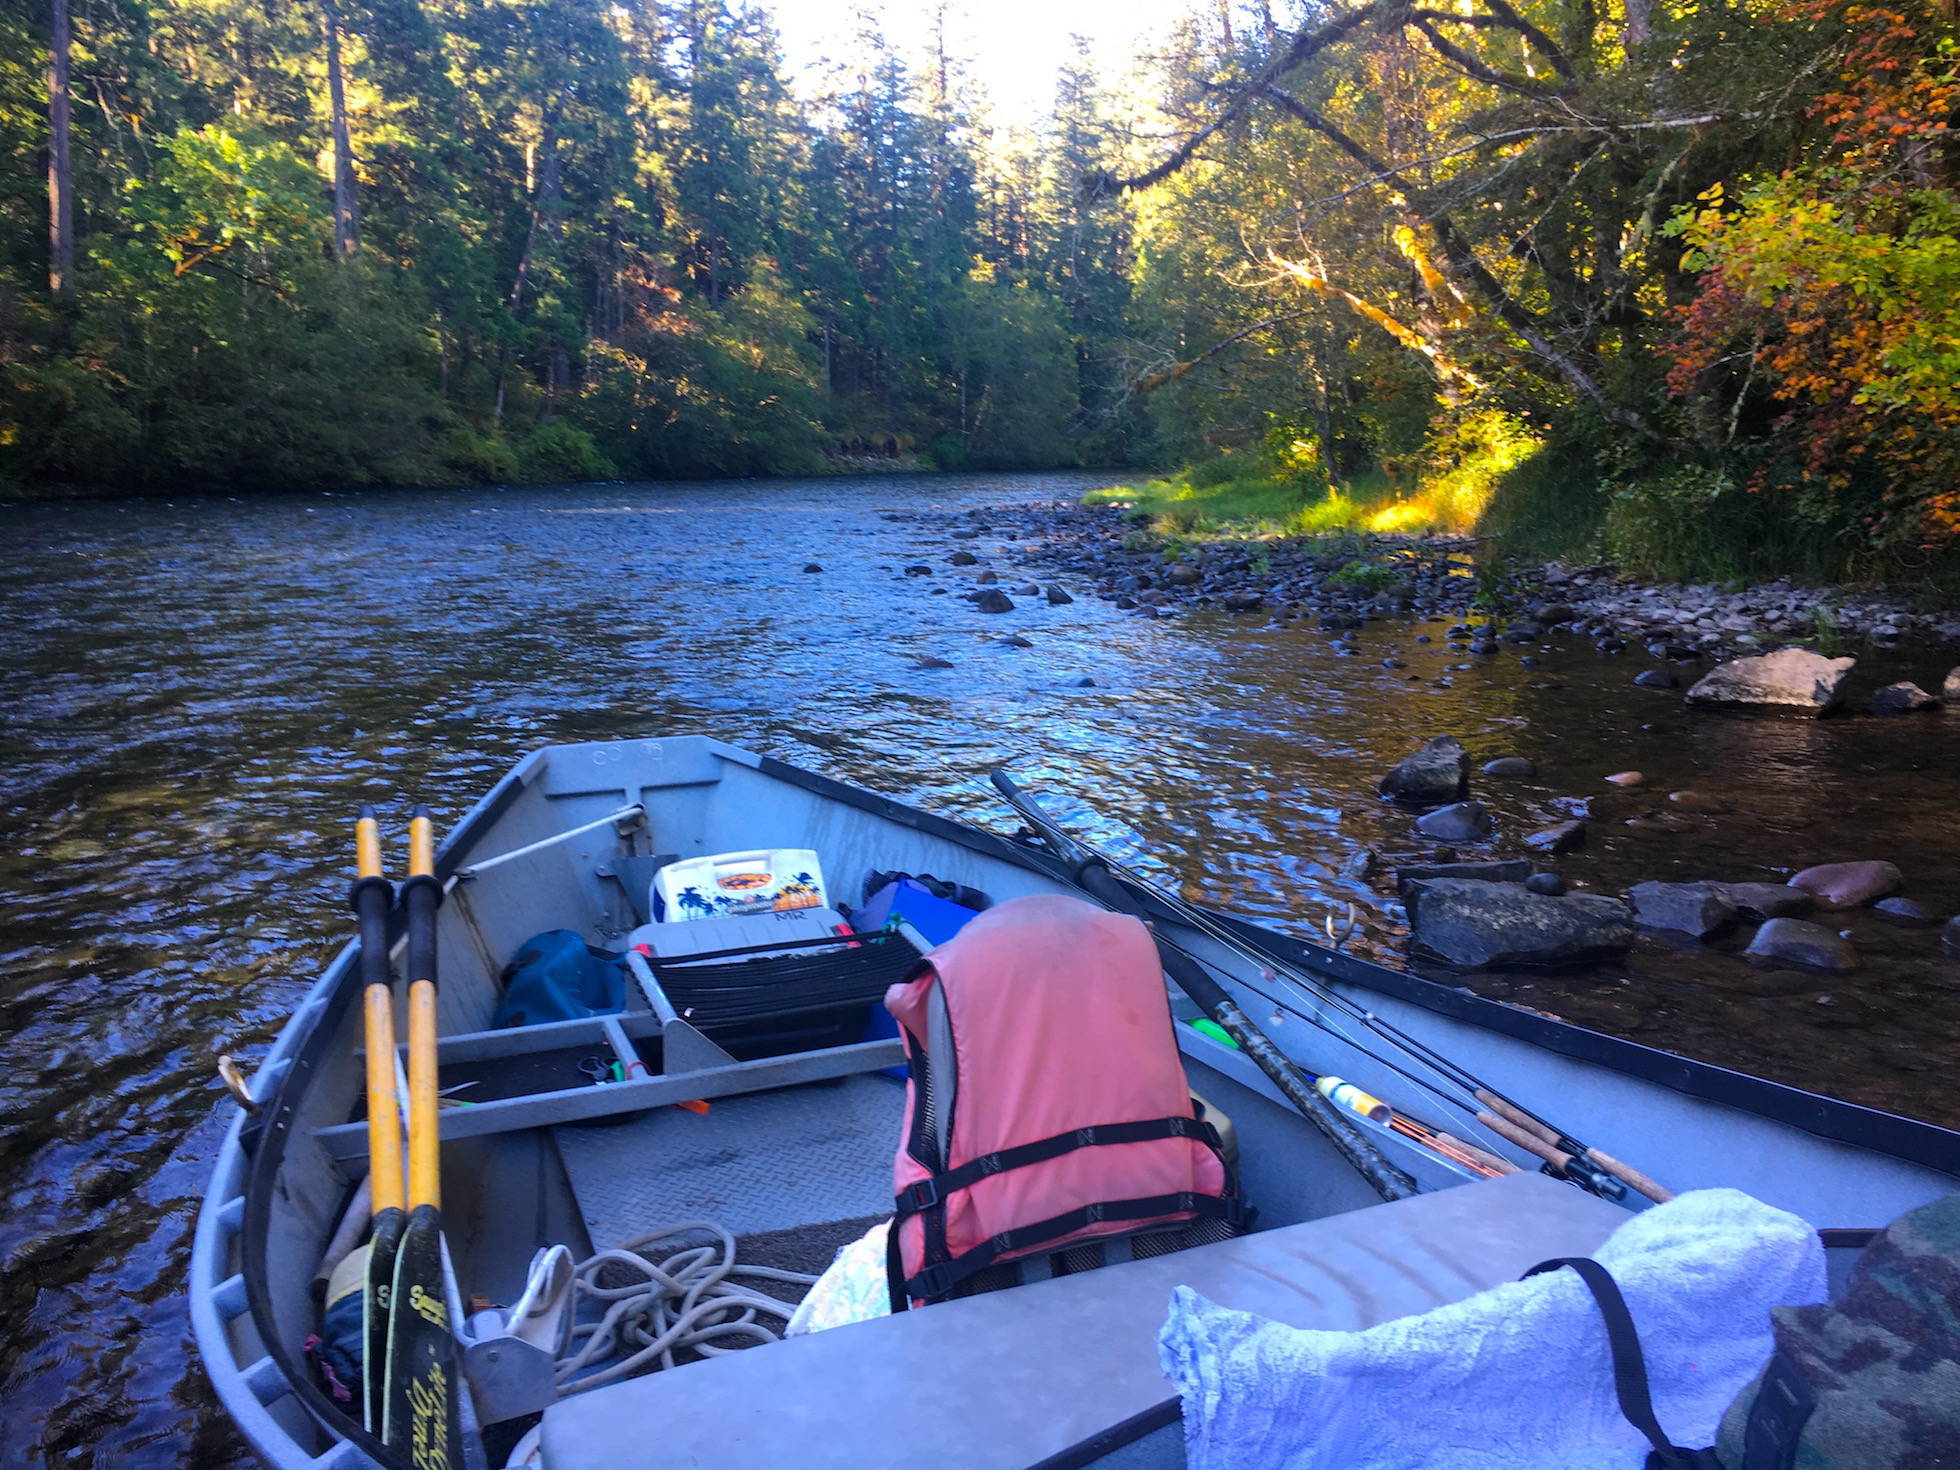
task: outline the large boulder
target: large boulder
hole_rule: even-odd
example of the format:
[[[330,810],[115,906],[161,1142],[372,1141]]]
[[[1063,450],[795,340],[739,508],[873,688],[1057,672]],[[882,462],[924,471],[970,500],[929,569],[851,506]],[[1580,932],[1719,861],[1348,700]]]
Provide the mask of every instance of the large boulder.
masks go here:
[[[1893,863],[1877,860],[1869,860],[1818,865],[1803,870],[1792,877],[1790,885],[1812,894],[1825,909],[1845,909],[1857,907],[1898,891],[1903,885],[1903,875]]]
[[[1820,715],[1838,702],[1840,686],[1856,661],[1852,658],[1831,659],[1807,649],[1790,646],[1765,655],[1742,658],[1717,666],[1690,688],[1684,699],[1692,706],[1755,708],[1807,715]]]
[[[1856,968],[1857,960],[1851,944],[1837,933],[1821,925],[1794,918],[1777,918],[1764,923],[1752,940],[1746,952],[1752,956],[1828,971],[1846,971]]]
[[[1433,738],[1418,751],[1402,760],[1381,779],[1378,789],[1385,795],[1416,804],[1431,804],[1455,801],[1467,794],[1469,756],[1464,744],[1453,735]]]
[[[1633,887],[1629,894],[1637,921],[1642,927],[1675,931],[1703,940],[1726,927],[1735,919],[1736,907],[1720,884],[1709,882],[1668,883],[1646,882]]]
[[[1590,962],[1620,955],[1631,945],[1634,933],[1631,916],[1623,903],[1598,895],[1549,896],[1532,893],[1521,886],[1460,879],[1432,879],[1407,884],[1403,893],[1418,947],[1459,968],[1517,968]]]
[[[1486,809],[1479,802],[1467,801],[1440,807],[1418,818],[1415,825],[1420,832],[1440,842],[1482,841],[1490,836],[1493,830],[1493,823]]]
[[[1766,920],[1783,917],[1801,917],[1811,912],[1817,905],[1813,895],[1801,889],[1781,884],[1746,882],[1723,884],[1724,894],[1741,917],[1753,920]]]

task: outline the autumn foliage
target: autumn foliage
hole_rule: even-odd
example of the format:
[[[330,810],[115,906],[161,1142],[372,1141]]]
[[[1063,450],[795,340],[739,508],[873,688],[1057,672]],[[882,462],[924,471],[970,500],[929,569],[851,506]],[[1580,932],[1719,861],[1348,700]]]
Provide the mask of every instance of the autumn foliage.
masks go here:
[[[1939,550],[1960,541],[1960,225],[1955,115],[1960,103],[1960,49],[1951,20],[1936,7],[1797,0],[1785,18],[1844,30],[1835,85],[1813,109],[1818,136],[1807,160],[1782,172],[1747,180],[1731,195],[1718,182],[1677,215],[1669,231],[1686,241],[1685,269],[1699,272],[1696,294],[1679,312],[1668,385],[1722,453],[1735,450],[1739,429],[1765,417],[1748,483],[1758,493],[1795,492],[1799,506],[1852,501],[1874,548]]]

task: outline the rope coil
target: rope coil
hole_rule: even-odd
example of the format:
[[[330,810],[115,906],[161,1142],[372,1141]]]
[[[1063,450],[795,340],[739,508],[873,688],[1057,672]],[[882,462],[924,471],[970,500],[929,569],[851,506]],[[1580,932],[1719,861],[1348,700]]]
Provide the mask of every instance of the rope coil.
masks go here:
[[[596,1321],[574,1321],[566,1349],[558,1356],[555,1377],[561,1397],[655,1368],[672,1368],[678,1351],[714,1356],[780,1340],[782,1332],[761,1319],[768,1316],[787,1324],[795,1305],[736,1283],[737,1276],[809,1287],[818,1279],[814,1275],[737,1263],[735,1239],[724,1227],[709,1221],[690,1221],[638,1235],[614,1249],[600,1251],[575,1267],[572,1287],[574,1319],[590,1315],[580,1309],[591,1303],[602,1312]],[[707,1235],[714,1241],[683,1244],[665,1254],[649,1248],[664,1240]],[[601,1273],[609,1267],[630,1278],[625,1285],[601,1285]]]

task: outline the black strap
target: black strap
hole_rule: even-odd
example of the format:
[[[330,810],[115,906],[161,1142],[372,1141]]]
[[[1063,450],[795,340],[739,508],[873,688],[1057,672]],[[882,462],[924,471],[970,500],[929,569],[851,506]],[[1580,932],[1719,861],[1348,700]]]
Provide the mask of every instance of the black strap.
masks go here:
[[[1180,1213],[1222,1220],[1235,1227],[1243,1226],[1251,1214],[1238,1196],[1219,1197],[1188,1191],[1179,1193],[1087,1205],[1040,1222],[1001,1233],[952,1259],[929,1265],[903,1283],[907,1297],[929,1300],[939,1297],[1003,1257],[1028,1250],[1100,1222],[1143,1220]],[[898,1225],[892,1227],[896,1239]]]
[[[1634,1321],[1618,1283],[1604,1266],[1590,1258],[1556,1258],[1539,1263],[1525,1272],[1521,1280],[1564,1267],[1572,1268],[1592,1293],[1605,1324],[1613,1366],[1616,1393],[1623,1416],[1647,1438],[1653,1450],[1646,1463],[1648,1470],[1699,1470],[1705,1466],[1717,1466],[1710,1451],[1695,1451],[1674,1445],[1661,1428],[1654,1410],[1646,1367]]]
[[[951,1194],[970,1187],[981,1179],[1009,1170],[1051,1160],[1081,1148],[1179,1137],[1201,1141],[1216,1152],[1223,1146],[1212,1124],[1192,1117],[1170,1117],[1154,1120],[1089,1126],[987,1154],[909,1185],[895,1197],[896,1218],[901,1220],[939,1206]]]

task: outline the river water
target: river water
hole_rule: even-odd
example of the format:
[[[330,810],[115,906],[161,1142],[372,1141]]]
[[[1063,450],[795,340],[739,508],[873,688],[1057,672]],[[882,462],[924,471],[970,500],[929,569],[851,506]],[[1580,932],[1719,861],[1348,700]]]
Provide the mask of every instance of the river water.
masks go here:
[[[1088,834],[1178,880],[1192,896],[1303,927],[1360,900],[1357,948],[1392,958],[1394,914],[1337,875],[1353,846],[1412,847],[1408,820],[1372,794],[1382,769],[1431,734],[1457,733],[1478,757],[1530,755],[1540,777],[1479,790],[1511,837],[1558,819],[1557,798],[1598,794],[1604,774],[1636,766],[1657,792],[1691,784],[1734,807],[1668,832],[1601,824],[1591,850],[1558,862],[1567,877],[1609,891],[1647,878],[1765,879],[1807,862],[1877,856],[1900,863],[1912,894],[1943,915],[1960,908],[1960,715],[1772,724],[1684,714],[1677,697],[1631,687],[1629,665],[1556,649],[1528,670],[1510,653],[1431,684],[1451,655],[1404,624],[1358,634],[1364,657],[1337,659],[1325,634],[1203,615],[1152,623],[1090,599],[985,616],[954,595],[972,574],[945,565],[954,546],[973,548],[1006,579],[1038,549],[1004,535],[952,542],[935,511],[1074,496],[1089,476],[937,477],[61,504],[0,509],[0,1324],[0,1459],[19,1464],[227,1464],[243,1456],[195,1367],[182,1293],[197,1197],[230,1111],[211,1068],[222,1051],[254,1058],[345,936],[350,812],[371,801],[397,825],[415,799],[451,822],[526,750],[552,742],[702,731],[952,814],[1001,821],[982,774],[1003,760]],[[1960,1120],[1944,1071],[1960,1036],[1960,965],[1940,959],[1933,933],[1851,919],[1866,968],[1845,980],[1755,970],[1730,953],[1681,953],[1648,938],[1625,965],[1589,975],[1471,981],[1488,993],[1652,1043],[1952,1125]],[[1886,655],[1883,674],[1935,685],[1954,650]]]

